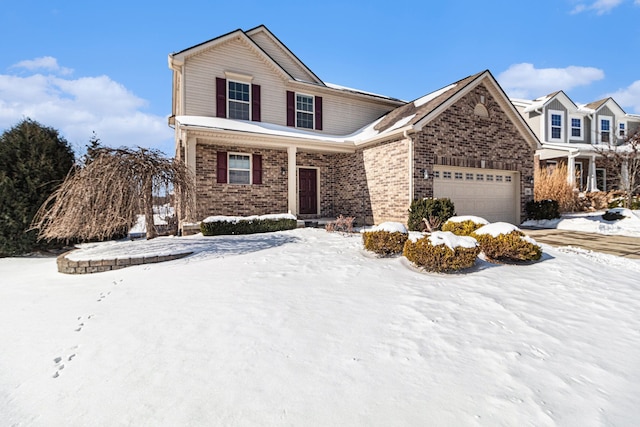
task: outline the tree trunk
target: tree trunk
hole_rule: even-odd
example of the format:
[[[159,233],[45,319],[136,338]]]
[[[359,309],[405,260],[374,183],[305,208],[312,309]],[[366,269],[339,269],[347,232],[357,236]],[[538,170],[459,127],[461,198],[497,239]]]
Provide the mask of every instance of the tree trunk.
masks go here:
[[[157,233],[154,222],[153,203],[153,189],[152,182],[153,181],[149,180],[144,183],[143,194],[143,206],[145,218],[146,230],[146,236],[147,240],[157,237]]]

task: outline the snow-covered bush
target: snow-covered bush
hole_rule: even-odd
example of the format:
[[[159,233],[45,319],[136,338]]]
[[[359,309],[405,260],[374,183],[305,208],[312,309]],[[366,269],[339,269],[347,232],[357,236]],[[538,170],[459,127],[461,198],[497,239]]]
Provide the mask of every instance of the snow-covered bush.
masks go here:
[[[410,231],[434,231],[439,230],[441,225],[451,217],[455,215],[455,210],[453,202],[447,198],[436,199],[428,198],[417,199],[412,202],[409,210],[408,227]]]
[[[458,236],[450,232],[445,232],[441,231],[432,233],[414,241],[410,239],[406,241],[403,252],[403,255],[410,261],[416,265],[428,271],[439,272],[453,272],[469,268],[474,265],[480,250],[475,239],[468,236]]]
[[[353,233],[353,223],[356,217],[344,217],[343,215],[339,215],[335,220],[330,222],[325,225],[325,230],[329,232],[334,232]]]
[[[249,234],[279,231],[293,229],[297,228],[297,221],[295,216],[286,214],[277,215],[270,215],[243,217],[237,217],[215,216],[205,219],[200,226],[201,231],[204,236]]]
[[[408,238],[408,233],[403,224],[395,222],[385,222],[367,231],[363,232],[363,241],[365,249],[383,256],[388,256],[402,253],[404,245]]]
[[[460,236],[469,236],[473,232],[479,228],[485,225],[489,224],[489,222],[483,218],[475,216],[454,216],[444,223],[441,229],[443,231],[448,231]]]
[[[518,262],[535,261],[540,259],[542,254],[542,250],[533,239],[525,235],[515,225],[499,222],[484,226],[475,231],[472,235],[478,242],[481,250],[484,254],[487,260],[491,262]]]
[[[621,220],[628,217],[630,218],[634,216],[631,210],[624,208],[613,208],[608,210],[602,216],[603,219],[609,221],[614,221]]]

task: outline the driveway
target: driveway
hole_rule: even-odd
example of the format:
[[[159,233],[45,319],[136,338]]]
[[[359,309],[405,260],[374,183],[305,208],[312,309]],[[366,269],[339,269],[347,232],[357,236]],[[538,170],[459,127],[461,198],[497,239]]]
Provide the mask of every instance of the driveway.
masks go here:
[[[552,246],[570,246],[614,255],[626,258],[635,259],[640,259],[640,238],[589,233],[554,229],[528,229],[524,228],[522,231],[533,238],[538,242],[548,244]]]

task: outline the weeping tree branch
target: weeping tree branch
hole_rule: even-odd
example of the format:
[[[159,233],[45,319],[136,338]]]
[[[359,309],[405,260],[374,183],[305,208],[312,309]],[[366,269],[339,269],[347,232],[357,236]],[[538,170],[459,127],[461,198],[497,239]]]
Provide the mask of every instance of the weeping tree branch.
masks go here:
[[[121,148],[100,148],[96,150],[93,160],[84,167],[71,171],[61,186],[46,200],[37,213],[31,227],[39,230],[39,238],[47,240],[57,239],[66,240],[103,240],[126,233],[135,224],[138,214],[145,214],[147,238],[157,237],[153,219],[153,195],[174,190],[179,219],[187,219],[193,211],[194,189],[194,179],[183,162],[164,157],[158,150]]]

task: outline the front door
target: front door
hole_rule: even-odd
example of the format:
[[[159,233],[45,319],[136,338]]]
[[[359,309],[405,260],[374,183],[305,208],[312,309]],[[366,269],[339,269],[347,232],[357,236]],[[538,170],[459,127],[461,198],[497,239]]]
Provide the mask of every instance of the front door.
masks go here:
[[[301,168],[298,170],[299,178],[299,204],[300,214],[312,214],[314,215],[318,213],[317,206],[317,173],[316,169],[307,169]]]

